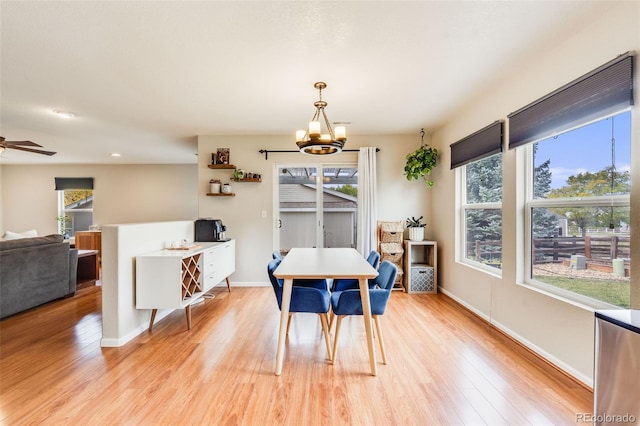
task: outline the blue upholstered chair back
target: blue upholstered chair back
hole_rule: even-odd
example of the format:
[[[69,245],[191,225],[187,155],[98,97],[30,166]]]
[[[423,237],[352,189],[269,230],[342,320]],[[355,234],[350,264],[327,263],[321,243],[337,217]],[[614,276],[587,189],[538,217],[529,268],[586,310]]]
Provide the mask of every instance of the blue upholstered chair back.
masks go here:
[[[335,279],[333,282],[331,291],[341,291],[349,289],[358,289],[359,285],[358,280],[354,279]],[[380,255],[376,250],[372,250],[367,258],[367,262],[371,264],[377,270],[379,265],[380,259]],[[373,283],[372,283],[370,279],[370,288]]]
[[[290,312],[328,313],[330,304],[330,295],[325,280],[294,280],[292,291],[290,306]],[[267,272],[274,291],[279,309],[281,309],[283,285],[283,280],[278,279],[274,276],[274,272],[282,261],[275,259],[267,265]],[[304,285],[316,282],[320,288]],[[306,281],[301,284],[299,286],[299,281]]]
[[[374,280],[370,280],[370,287],[369,292],[372,315],[383,315],[385,311],[397,274],[398,270],[395,264],[385,260],[381,264],[378,270],[379,274]],[[334,314],[339,315],[363,315],[362,306],[359,289],[348,289],[341,291],[335,291],[331,296],[331,303]]]
[[[376,269],[378,269],[380,261],[380,255],[377,251],[373,250],[372,250],[368,256],[367,259],[368,263],[369,263]]]
[[[282,260],[283,258],[279,250],[274,250],[272,253],[272,257],[273,259]]]

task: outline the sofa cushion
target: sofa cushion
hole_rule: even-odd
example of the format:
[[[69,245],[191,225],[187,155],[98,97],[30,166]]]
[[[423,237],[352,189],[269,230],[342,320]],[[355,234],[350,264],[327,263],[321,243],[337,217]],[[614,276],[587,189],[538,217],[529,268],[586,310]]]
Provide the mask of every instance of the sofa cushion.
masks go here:
[[[47,244],[54,244],[63,242],[63,236],[58,234],[52,234],[47,236],[27,238],[23,238],[10,240],[0,241],[0,251],[9,250]]]
[[[70,250],[68,243],[63,243],[61,234],[48,236],[6,241],[0,242],[0,318],[15,314],[50,301],[74,294],[76,288],[77,250]]]
[[[6,231],[6,232],[3,236],[4,241],[5,240],[9,240],[25,238],[32,237],[37,237],[38,235],[36,230],[35,229],[31,229],[31,230],[18,233],[10,231]]]

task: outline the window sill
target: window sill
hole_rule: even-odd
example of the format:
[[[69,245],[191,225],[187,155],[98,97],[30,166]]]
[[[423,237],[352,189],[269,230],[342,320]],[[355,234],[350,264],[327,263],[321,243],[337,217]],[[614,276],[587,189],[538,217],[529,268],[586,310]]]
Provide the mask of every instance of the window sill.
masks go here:
[[[478,262],[471,261],[467,259],[463,259],[456,262],[462,265],[469,267],[478,271],[484,273],[491,275],[497,278],[502,278],[502,270],[492,267],[490,267]]]
[[[603,309],[623,309],[623,308],[590,298],[549,285],[536,281],[532,281],[530,282],[516,282],[516,284],[530,290],[544,295],[587,311],[592,312]]]

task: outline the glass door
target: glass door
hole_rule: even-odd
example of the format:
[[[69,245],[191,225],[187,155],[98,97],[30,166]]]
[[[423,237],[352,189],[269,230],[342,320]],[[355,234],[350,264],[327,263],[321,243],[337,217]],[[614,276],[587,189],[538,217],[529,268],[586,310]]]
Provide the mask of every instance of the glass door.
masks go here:
[[[292,247],[356,247],[357,196],[357,167],[353,165],[339,166],[331,166],[313,165],[297,166],[277,165],[276,170],[278,181],[275,197],[277,201],[275,245],[285,255]]]
[[[334,166],[325,166],[322,170],[322,201],[323,247],[343,247],[356,248],[357,212],[357,191],[358,187],[357,176],[357,167],[353,166],[338,167]]]

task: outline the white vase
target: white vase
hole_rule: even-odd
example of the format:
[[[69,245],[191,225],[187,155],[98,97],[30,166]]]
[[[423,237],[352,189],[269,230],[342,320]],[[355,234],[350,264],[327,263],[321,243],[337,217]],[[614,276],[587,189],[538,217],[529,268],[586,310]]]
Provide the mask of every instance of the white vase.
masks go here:
[[[424,239],[424,227],[410,227],[409,230],[409,239],[412,241],[423,241]]]

